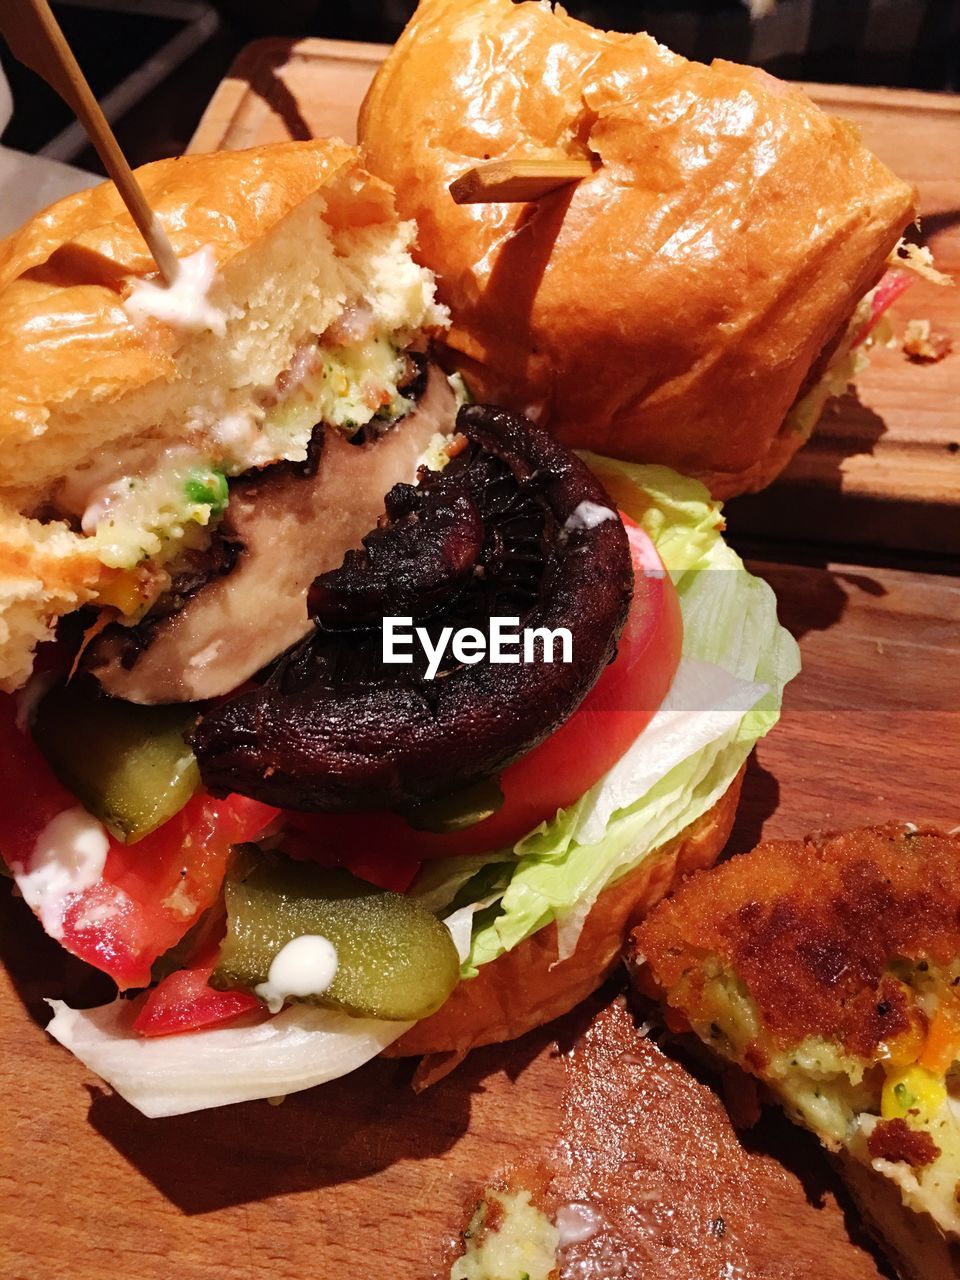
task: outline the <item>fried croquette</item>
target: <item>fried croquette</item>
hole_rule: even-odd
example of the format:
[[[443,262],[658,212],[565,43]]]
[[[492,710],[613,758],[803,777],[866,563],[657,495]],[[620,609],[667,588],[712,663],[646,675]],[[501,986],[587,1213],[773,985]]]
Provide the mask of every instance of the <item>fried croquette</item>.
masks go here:
[[[947,1235],[960,1234],[960,837],[908,824],[888,825],[796,841],[771,841],[712,870],[692,877],[635,930],[631,941],[637,984],[667,1001],[673,1023],[679,1018],[716,1052],[763,1080],[797,1121],[810,1127],[831,1150],[845,1152],[895,1182],[907,1207],[930,1215]]]

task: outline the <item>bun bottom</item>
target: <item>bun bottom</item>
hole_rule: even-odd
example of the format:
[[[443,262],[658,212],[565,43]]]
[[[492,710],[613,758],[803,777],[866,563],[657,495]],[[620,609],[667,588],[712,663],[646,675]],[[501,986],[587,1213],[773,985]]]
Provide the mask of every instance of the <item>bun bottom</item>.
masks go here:
[[[445,343],[440,346],[441,362],[446,370],[460,372],[477,403],[493,403],[532,417],[557,437],[570,450],[584,449],[622,461],[666,466],[705,485],[715,500],[724,501],[742,494],[758,492],[773,482],[787,467],[795,455],[809,440],[809,434],[797,432],[785,420],[774,435],[757,448],[763,451],[743,469],[725,470],[697,465],[696,461],[678,456],[670,441],[660,448],[636,432],[630,422],[621,422],[615,433],[579,414],[572,422],[566,414],[560,421],[532,397],[505,382],[499,371]],[[638,436],[636,446],[630,443],[633,434]]]
[[[566,1013],[600,986],[616,967],[630,929],[688,874],[713,865],[726,843],[734,822],[744,773],[743,769],[716,803],[670,842],[652,853],[641,866],[602,892],[587,918],[574,955],[558,963],[556,926],[552,923],[482,968],[475,979],[462,982],[436,1014],[418,1023],[385,1051],[386,1056],[449,1054],[461,1056],[474,1047],[509,1040]]]

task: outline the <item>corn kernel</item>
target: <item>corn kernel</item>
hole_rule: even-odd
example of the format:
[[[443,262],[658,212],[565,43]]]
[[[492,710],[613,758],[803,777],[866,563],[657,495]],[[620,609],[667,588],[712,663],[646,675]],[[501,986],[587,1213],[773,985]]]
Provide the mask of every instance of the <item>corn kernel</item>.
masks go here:
[[[143,587],[139,574],[135,571],[121,572],[100,585],[97,594],[97,602],[102,605],[116,607],[123,615],[132,615],[141,608],[144,598]]]
[[[884,1119],[903,1118],[913,1112],[920,1121],[928,1120],[939,1111],[946,1100],[947,1093],[943,1080],[921,1067],[911,1066],[893,1072],[888,1075],[883,1088],[881,1102],[881,1114]]]

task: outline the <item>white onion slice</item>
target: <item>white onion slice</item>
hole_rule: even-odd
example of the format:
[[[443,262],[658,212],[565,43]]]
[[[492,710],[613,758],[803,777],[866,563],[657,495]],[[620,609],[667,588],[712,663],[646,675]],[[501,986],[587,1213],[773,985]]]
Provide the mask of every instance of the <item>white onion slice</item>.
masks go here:
[[[148,1118],[176,1115],[253,1099],[273,1097],[313,1087],[357,1069],[403,1033],[412,1023],[353,1018],[336,1010],[294,1004],[266,1021],[152,1038],[139,1037],[132,1028],[137,1011],[132,1002],[122,1000],[91,1010],[73,1010],[61,1001],[48,1000],[55,1013],[47,1028],[50,1034]]]

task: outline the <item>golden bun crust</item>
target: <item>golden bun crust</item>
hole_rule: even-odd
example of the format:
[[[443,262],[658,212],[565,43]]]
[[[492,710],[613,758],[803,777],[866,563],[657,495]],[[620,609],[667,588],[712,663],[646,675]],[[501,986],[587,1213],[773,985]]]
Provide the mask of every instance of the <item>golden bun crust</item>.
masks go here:
[[[704,480],[718,498],[761,487],[785,466],[803,437],[781,433],[782,422],[815,359],[873,285],[915,207],[915,193],[862,146],[855,128],[827,116],[799,90],[752,68],[721,61],[705,66],[676,56],[650,38],[598,31],[546,5],[498,0],[424,0],[373,83],[360,113],[360,140],[368,167],[395,186],[400,213],[419,222],[419,259],[438,274],[440,296],[453,312],[448,345],[477,397],[541,412],[564,443],[631,460],[662,463]],[[530,204],[455,205],[446,188],[464,170],[487,159],[543,153],[599,157],[594,176]]]
[[[64,448],[73,433],[86,435],[84,417],[154,383],[171,384],[186,376],[173,357],[183,337],[164,324],[135,325],[121,306],[134,278],[152,275],[157,268],[112,182],[59,200],[0,243],[0,489],[29,491],[63,474]],[[390,189],[360,168],[356,150],[334,139],[164,159],[137,169],[137,178],[179,258],[211,245],[219,270],[253,247],[309,197],[322,190],[328,201],[327,219],[359,225],[395,217]],[[105,446],[129,433],[128,423],[107,418],[99,444]]]
[[[618,964],[629,930],[689,873],[712,866],[727,841],[734,821],[743,778],[743,769],[718,801],[669,843],[652,853],[638,868],[602,892],[587,918],[573,956],[558,963],[556,925],[549,925],[482,968],[475,978],[461,983],[437,1013],[415,1025],[385,1052],[390,1056],[402,1056],[466,1052],[481,1045],[513,1039],[565,1013],[600,986]]]
[[[69,613],[92,598],[101,580],[109,573],[99,561],[91,547],[61,524],[44,524],[28,519],[0,499],[0,660],[2,667],[0,686],[14,689],[25,683],[32,669],[34,647],[47,637],[50,619]]]

